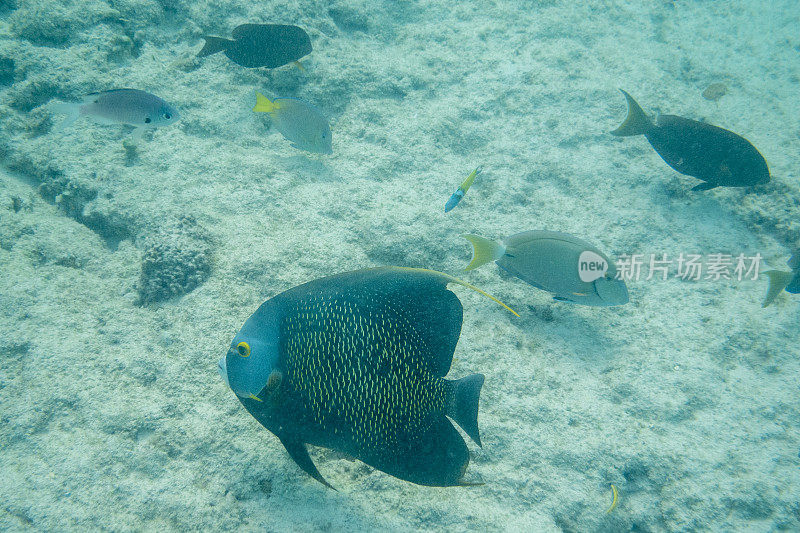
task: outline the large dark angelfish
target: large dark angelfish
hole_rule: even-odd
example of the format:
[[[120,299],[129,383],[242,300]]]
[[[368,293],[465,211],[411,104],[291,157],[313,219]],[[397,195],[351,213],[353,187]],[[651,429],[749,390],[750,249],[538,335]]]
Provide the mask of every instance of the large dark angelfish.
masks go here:
[[[446,380],[462,325],[462,306],[457,296],[446,288],[450,281],[473,287],[452,277],[429,270],[394,267],[383,267],[344,273],[308,282],[279,294],[266,301],[244,324],[219,364],[219,372],[247,410],[263,425],[278,437],[294,461],[313,478],[330,487],[310,459],[306,443],[341,451],[393,476],[417,484],[435,486],[467,485],[463,478],[469,462],[469,453],[465,442],[448,418],[452,418],[480,446],[477,418],[479,393],[485,377],[478,373],[455,380]]]

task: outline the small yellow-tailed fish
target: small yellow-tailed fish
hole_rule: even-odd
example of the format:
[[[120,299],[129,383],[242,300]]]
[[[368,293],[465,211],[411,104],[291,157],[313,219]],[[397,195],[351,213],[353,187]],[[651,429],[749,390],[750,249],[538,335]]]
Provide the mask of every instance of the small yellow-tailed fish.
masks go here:
[[[605,514],[610,514],[616,507],[618,503],[618,491],[617,487],[613,484],[610,485],[612,492],[612,502],[610,506],[607,510]]]
[[[451,196],[445,204],[445,213],[450,211],[458,204],[472,184],[477,176],[482,170],[480,166],[471,173]]]
[[[257,102],[253,109],[254,112],[262,112],[269,113],[273,127],[278,131],[298,149],[313,153],[326,154],[332,154],[332,139],[330,127],[326,118],[314,105],[296,98],[275,98],[271,100],[259,92],[256,92]]]

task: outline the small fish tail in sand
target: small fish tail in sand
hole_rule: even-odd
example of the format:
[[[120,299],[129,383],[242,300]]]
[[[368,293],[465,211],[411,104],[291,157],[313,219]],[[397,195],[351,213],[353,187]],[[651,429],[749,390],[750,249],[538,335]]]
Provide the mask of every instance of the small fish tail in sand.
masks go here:
[[[774,302],[778,296],[791,282],[795,275],[794,272],[772,270],[764,272],[769,279],[769,285],[767,294],[762,304],[762,308],[765,308]]]
[[[617,136],[631,136],[644,134],[653,127],[653,123],[634,99],[625,91],[620,89],[627,101],[628,109],[627,115],[623,123],[616,129],[610,133]]]
[[[505,254],[505,247],[497,242],[475,235],[469,234],[461,235],[473,245],[473,256],[471,262],[465,267],[465,271],[473,270],[483,265],[500,259]]]
[[[204,57],[226,50],[234,41],[225,38],[210,36],[204,36],[205,44],[196,57]]]
[[[60,123],[53,127],[52,131],[59,132],[57,131],[62,131],[74,123],[81,114],[81,103],[76,103],[56,102],[49,105],[49,107],[53,112],[65,114],[66,116]]]
[[[607,509],[605,514],[610,514],[616,507],[618,503],[618,491],[617,487],[613,484],[610,485],[611,488],[612,494],[612,502],[609,508]]]
[[[257,100],[256,104],[253,109],[254,112],[263,112],[270,113],[276,110],[276,105],[270,100],[260,92],[256,92],[256,96]]]

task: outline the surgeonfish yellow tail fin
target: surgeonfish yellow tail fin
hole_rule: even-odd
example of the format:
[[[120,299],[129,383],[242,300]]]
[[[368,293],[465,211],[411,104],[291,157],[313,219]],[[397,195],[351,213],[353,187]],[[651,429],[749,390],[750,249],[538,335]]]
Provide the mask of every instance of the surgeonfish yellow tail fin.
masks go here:
[[[762,309],[773,303],[780,293],[787,287],[794,277],[795,273],[775,270],[767,271],[765,273],[769,279],[769,285],[767,294],[762,304]]]
[[[473,245],[473,254],[471,262],[465,267],[464,271],[470,271],[490,262],[500,259],[505,254],[505,247],[496,242],[476,235],[468,234],[461,235]]]
[[[269,100],[266,96],[259,92],[256,92],[256,96],[257,100],[256,105],[251,109],[255,112],[264,112],[269,113],[274,111],[276,107],[273,102]]]
[[[628,109],[627,115],[623,123],[616,129],[609,133],[618,136],[631,136],[643,134],[653,127],[653,122],[647,116],[635,100],[625,91],[620,89],[627,101]]]

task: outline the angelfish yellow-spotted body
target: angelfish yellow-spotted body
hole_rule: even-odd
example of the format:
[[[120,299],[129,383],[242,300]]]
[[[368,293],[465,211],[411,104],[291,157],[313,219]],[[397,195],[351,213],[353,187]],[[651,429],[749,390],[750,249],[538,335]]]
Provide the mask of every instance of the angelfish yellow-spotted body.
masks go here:
[[[268,429],[276,434],[298,465],[320,482],[328,485],[309,458],[306,443],[339,450],[398,478],[424,485],[444,486],[465,484],[462,479],[470,459],[466,444],[447,417],[456,421],[476,443],[480,444],[477,422],[478,397],[484,378],[479,373],[456,380],[446,380],[463,319],[460,301],[445,285],[455,279],[433,271],[387,267],[342,274],[316,280],[286,291],[265,302],[243,326],[220,364],[221,373],[247,410]],[[235,347],[245,341],[252,348],[249,357],[243,358]]]

